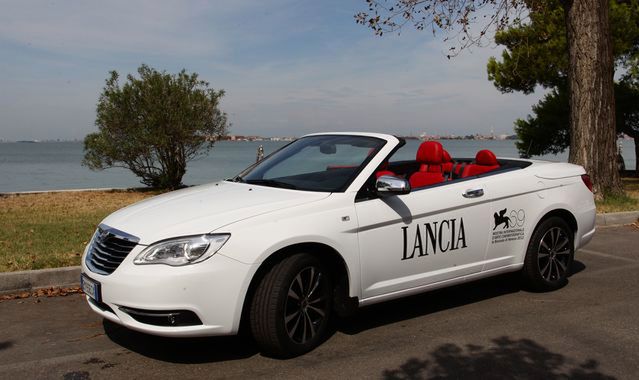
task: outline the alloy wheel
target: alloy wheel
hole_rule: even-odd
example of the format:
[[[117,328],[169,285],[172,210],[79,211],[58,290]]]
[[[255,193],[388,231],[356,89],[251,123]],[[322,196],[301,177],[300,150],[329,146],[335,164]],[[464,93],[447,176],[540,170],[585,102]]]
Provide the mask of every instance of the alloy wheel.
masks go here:
[[[556,281],[562,278],[568,270],[571,254],[570,239],[566,231],[559,227],[552,227],[545,232],[540,241],[537,254],[537,258],[540,274],[547,281]]]
[[[284,324],[289,337],[295,342],[299,344],[304,344],[315,337],[324,322],[327,315],[328,299],[330,291],[321,271],[317,267],[311,266],[303,269],[295,276],[289,287],[286,302],[284,317]]]

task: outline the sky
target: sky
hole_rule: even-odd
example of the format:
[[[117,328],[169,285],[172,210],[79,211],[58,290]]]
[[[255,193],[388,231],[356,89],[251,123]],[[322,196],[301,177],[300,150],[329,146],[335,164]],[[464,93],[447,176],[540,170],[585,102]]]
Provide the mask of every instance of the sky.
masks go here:
[[[364,0],[310,0],[122,1],[58,0],[54,1],[0,0],[0,140],[82,139],[87,134],[95,131],[95,106],[110,69],[123,75],[134,72],[141,63],[173,73],[183,69],[197,73],[214,88],[227,91],[220,108],[228,114],[232,135],[294,136],[323,131],[369,131],[404,135],[489,133],[512,134],[514,119],[525,117],[541,95],[502,94],[487,80],[486,63],[489,57],[501,55],[501,47],[472,48],[451,59],[446,58],[447,44],[441,35],[407,29],[401,35],[387,34],[380,38],[368,29],[355,23],[352,15],[366,9]]]

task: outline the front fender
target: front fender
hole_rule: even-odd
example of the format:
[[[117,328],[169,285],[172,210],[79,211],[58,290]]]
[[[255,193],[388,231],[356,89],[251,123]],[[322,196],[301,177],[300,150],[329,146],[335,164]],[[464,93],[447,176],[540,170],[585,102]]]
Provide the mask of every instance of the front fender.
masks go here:
[[[259,265],[276,252],[293,245],[305,243],[319,243],[330,247],[339,254],[346,265],[346,270],[349,277],[349,296],[360,296],[359,251],[357,232],[358,225],[354,205],[354,194],[341,193],[333,194],[324,200],[244,220],[225,227],[216,232],[231,232],[231,237],[225,245],[218,253],[250,265]]]

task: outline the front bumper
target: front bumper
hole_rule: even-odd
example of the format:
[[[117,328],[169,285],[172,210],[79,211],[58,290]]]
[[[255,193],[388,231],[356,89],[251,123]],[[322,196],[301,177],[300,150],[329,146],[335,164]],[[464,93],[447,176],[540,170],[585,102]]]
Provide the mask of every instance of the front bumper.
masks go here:
[[[154,335],[178,337],[229,335],[237,333],[239,326],[245,296],[252,277],[256,270],[254,266],[245,264],[218,253],[202,263],[176,267],[161,264],[141,265],[133,265],[133,260],[144,247],[139,246],[134,248],[116,270],[111,275],[101,275],[90,271],[85,264],[86,251],[82,261],[82,272],[91,279],[100,283],[102,303],[97,303],[87,297],[88,303],[92,310],[105,318],[134,330]],[[162,313],[166,311],[181,310],[194,313],[202,323],[186,326],[172,326],[144,323],[137,320],[129,313],[131,309]]]

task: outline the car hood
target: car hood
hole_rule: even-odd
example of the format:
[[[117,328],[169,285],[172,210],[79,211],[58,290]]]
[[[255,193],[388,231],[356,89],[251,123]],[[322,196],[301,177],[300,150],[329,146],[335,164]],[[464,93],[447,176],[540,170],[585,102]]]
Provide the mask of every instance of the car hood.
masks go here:
[[[168,193],[142,201],[122,209],[108,216],[102,223],[109,226],[140,238],[139,244],[146,245],[168,238],[208,233],[235,222],[255,216],[320,200],[328,197],[331,193],[300,191],[222,181],[210,184],[198,186]]]

